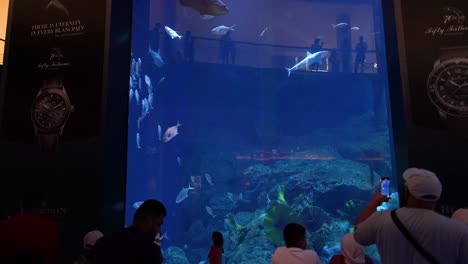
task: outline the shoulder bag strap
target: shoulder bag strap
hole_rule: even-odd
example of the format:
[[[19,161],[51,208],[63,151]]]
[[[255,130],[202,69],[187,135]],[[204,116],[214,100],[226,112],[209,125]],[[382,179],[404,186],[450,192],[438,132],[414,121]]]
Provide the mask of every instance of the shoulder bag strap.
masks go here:
[[[396,214],[396,209],[395,209],[391,211],[391,216],[393,221],[400,231],[405,237],[414,247],[429,263],[434,264],[438,264],[439,262],[428,252],[424,249],[410,233],[405,227],[399,219]]]

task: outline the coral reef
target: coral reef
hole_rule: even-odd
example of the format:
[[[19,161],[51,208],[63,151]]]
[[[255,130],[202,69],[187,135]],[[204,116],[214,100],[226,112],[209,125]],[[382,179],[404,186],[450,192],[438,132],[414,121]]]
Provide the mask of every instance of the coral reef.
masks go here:
[[[164,255],[164,263],[171,264],[189,264],[189,262],[185,254],[184,250],[178,247],[169,247]]]

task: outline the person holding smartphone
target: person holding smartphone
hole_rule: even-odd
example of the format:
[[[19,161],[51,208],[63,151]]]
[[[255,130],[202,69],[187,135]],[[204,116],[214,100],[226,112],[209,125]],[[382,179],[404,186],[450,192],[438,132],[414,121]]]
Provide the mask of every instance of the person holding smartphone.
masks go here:
[[[357,242],[364,246],[376,244],[381,257],[382,263],[468,263],[468,228],[462,224],[437,213],[433,210],[442,193],[442,186],[435,173],[424,169],[410,168],[403,173],[403,178],[406,182],[404,194],[405,206],[394,211],[385,211],[375,212],[377,207],[389,198],[386,194],[382,194],[380,186],[369,204],[364,210],[356,222],[354,237]],[[404,228],[407,232],[402,231]],[[412,239],[408,238],[408,234]]]

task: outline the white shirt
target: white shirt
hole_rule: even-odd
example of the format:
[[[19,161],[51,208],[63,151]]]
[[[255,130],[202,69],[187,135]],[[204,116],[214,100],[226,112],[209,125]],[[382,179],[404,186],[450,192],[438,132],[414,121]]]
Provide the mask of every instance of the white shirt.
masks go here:
[[[396,211],[396,214],[405,227],[424,249],[430,253],[439,263],[468,264],[468,227],[451,219],[437,213],[431,210],[411,208],[401,208]],[[383,264],[393,264],[416,263],[421,264],[428,263],[425,259],[404,236],[393,222],[391,218],[390,211],[382,211],[375,213],[365,221],[357,226],[354,235],[355,240],[359,243],[366,246],[372,244],[376,244]]]
[[[322,264],[318,256],[314,250],[304,250],[299,248],[291,247],[290,248],[284,247],[280,247],[276,249],[273,255],[271,264]]]

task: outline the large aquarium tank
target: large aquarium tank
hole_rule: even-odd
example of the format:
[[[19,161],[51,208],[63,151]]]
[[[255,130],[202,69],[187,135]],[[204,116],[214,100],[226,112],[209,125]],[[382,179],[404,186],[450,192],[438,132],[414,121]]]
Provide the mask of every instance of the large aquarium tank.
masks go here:
[[[166,263],[201,263],[207,260],[213,231],[220,231],[225,239],[223,263],[270,263],[275,248],[283,245],[282,231],[287,222],[299,223],[306,227],[308,247],[316,251],[324,263],[340,251],[340,238],[348,232],[352,232],[355,221],[379,185],[381,177],[391,177],[392,204],[384,204],[381,210],[398,205],[393,167],[393,155],[381,0],[150,0],[134,0],[129,82],[128,165],[126,207],[126,226],[131,225],[133,213],[145,199],[157,199],[165,203],[168,213],[162,228],[164,232],[162,248]],[[378,263],[376,248],[366,248],[366,252]]]

